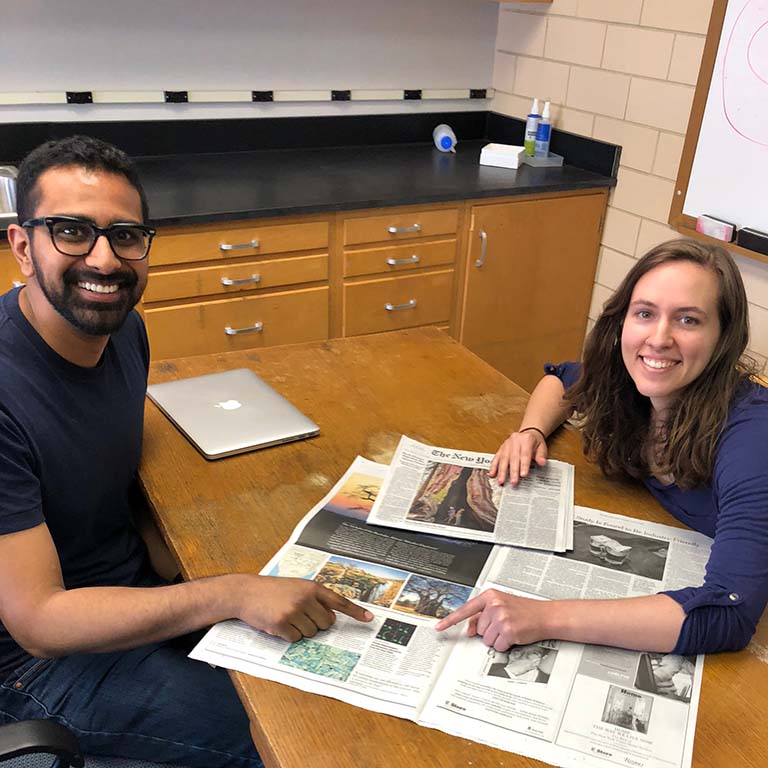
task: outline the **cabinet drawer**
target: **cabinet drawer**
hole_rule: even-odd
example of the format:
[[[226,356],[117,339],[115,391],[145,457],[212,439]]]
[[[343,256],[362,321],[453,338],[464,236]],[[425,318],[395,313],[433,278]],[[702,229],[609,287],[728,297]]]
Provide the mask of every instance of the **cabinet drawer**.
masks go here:
[[[9,248],[0,248],[0,294],[4,293],[17,285],[24,283],[25,279],[20,270],[17,261],[13,256]]]
[[[241,256],[245,257],[266,254],[305,250],[328,249],[329,226],[327,221],[278,225],[231,226],[176,234],[164,234],[161,228],[152,247],[149,259],[152,266],[214,260]]]
[[[328,287],[319,287],[310,289],[197,303],[183,306],[145,309],[144,313],[153,359],[159,359],[229,351],[291,343],[328,339]],[[230,335],[226,329],[237,330],[254,329]],[[254,330],[257,323],[262,323],[261,330]]]
[[[321,254],[260,261],[240,262],[226,265],[188,269],[170,269],[151,272],[143,301],[148,302],[236,293],[246,290],[271,288],[302,283],[328,280],[328,254]]]
[[[431,267],[454,264],[456,239],[433,242],[422,242],[418,241],[404,245],[344,251],[344,277],[386,272],[396,273],[423,267]]]
[[[344,245],[350,245],[385,241],[396,241],[412,238],[452,234],[456,233],[458,225],[458,209],[442,209],[436,210],[417,211],[346,219],[344,223]]]
[[[394,330],[421,325],[447,322],[450,316],[451,294],[453,270],[446,270],[437,272],[367,281],[344,286],[344,336]]]

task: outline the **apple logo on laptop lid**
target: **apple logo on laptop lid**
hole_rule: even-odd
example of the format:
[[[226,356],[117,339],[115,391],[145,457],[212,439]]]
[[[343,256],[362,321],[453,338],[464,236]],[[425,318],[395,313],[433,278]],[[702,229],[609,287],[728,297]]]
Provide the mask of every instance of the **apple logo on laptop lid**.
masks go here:
[[[229,411],[238,409],[242,407],[242,403],[235,399],[230,399],[216,403],[214,407]]]

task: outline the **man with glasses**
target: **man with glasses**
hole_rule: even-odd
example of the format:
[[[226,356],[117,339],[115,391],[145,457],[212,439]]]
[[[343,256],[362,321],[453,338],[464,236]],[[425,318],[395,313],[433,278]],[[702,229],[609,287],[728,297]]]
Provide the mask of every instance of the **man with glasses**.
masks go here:
[[[21,224],[8,227],[9,243],[27,284],[0,297],[0,723],[39,718],[55,718],[74,730],[85,753],[121,756],[202,768],[262,765],[249,737],[248,720],[224,671],[185,658],[194,639],[188,634],[222,619],[237,618],[292,642],[331,626],[337,610],[368,622],[370,613],[311,581],[232,574],[182,583],[164,581],[162,558],[150,558],[153,529],[143,516],[135,479],[140,456],[149,347],[141,318],[133,309],[143,293],[148,274],[147,258],[155,230],[148,226],[147,201],[130,160],[116,148],[87,137],[74,137],[40,146],[23,161],[18,175],[17,210]]]

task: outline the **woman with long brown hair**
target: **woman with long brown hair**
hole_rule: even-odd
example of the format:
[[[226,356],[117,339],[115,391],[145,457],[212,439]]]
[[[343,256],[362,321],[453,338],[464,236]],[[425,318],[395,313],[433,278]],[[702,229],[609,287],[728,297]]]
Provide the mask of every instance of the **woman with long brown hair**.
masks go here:
[[[640,479],[666,510],[691,527],[714,538],[704,584],[649,596],[611,600],[536,601],[488,590],[439,623],[440,630],[469,617],[469,630],[498,650],[543,639],[563,639],[652,651],[689,653],[739,649],[748,644],[768,600],[768,391],[754,380],[754,363],[747,357],[748,307],[740,272],[725,249],[689,240],[674,240],[653,248],[631,268],[588,336],[583,362],[544,367],[546,374],[532,394],[519,429],[498,448],[489,474],[514,485],[527,475],[532,462],[543,466],[547,457],[546,438],[571,415],[577,414],[586,454],[609,477]]]

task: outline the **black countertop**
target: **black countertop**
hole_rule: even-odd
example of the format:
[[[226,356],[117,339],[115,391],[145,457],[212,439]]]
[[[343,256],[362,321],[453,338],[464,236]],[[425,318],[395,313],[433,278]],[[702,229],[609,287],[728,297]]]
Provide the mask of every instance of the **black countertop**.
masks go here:
[[[249,218],[281,216],[538,193],[613,187],[617,179],[570,165],[554,168],[535,168],[526,165],[514,170],[479,165],[479,154],[487,140],[460,141],[455,154],[440,152],[430,144],[419,143],[376,146],[337,147],[162,156],[137,158],[137,167],[148,197],[152,222],[157,225],[188,224]]]

